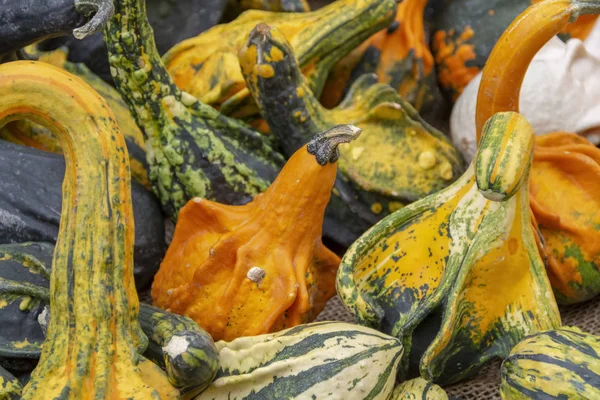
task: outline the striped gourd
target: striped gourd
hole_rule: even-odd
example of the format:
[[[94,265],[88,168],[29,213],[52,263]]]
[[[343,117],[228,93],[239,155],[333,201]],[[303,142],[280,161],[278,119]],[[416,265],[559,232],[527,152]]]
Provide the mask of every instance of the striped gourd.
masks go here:
[[[211,400],[226,399],[231,400],[270,399],[337,399],[350,400],[387,399],[393,391],[397,367],[404,350],[399,340],[365,327],[339,322],[321,322],[299,326],[272,334],[239,338],[229,342],[216,342],[220,355],[220,367],[215,380],[196,400]]]
[[[560,317],[541,258],[537,250],[529,212],[528,179],[531,156],[512,156],[513,151],[531,153],[533,142],[533,130],[524,118],[516,113],[496,113],[484,126],[484,136],[476,160],[458,181],[441,191],[409,205],[382,220],[352,245],[342,260],[337,277],[337,291],[346,306],[359,322],[402,339],[407,352],[412,352],[406,360],[417,360],[421,376],[439,384],[451,384],[467,377],[493,357],[506,357],[512,347],[529,334],[560,327]],[[503,135],[506,140],[498,142],[499,135]]]
[[[394,390],[390,400],[415,400],[419,399],[426,400],[448,400],[448,397],[446,393],[441,387],[422,378],[419,377],[414,379],[404,382],[397,386]]]
[[[600,337],[584,333],[576,327],[563,327],[558,329],[531,335],[514,347],[509,356],[502,364],[501,373],[502,380],[500,392],[503,399],[566,399],[575,400],[600,399]]]

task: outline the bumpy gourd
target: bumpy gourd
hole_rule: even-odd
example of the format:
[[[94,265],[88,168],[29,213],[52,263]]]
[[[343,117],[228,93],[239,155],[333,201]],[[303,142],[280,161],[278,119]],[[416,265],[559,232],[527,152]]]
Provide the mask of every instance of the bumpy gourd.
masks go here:
[[[228,206],[198,198],[191,200],[181,211],[172,242],[153,284],[152,295],[154,304],[170,311],[191,317],[216,339],[230,340],[238,337],[268,333],[311,321],[320,313],[328,299],[335,294],[335,279],[339,258],[321,243],[323,217],[336,176],[337,146],[354,140],[361,131],[355,127],[342,124],[318,135],[289,159],[277,178],[266,192],[244,206]]]
[[[230,204],[243,204],[267,188],[283,164],[283,157],[268,145],[262,135],[236,120],[225,117],[209,106],[177,88],[165,68],[156,49],[152,31],[147,19],[145,9],[145,0],[116,0],[115,4],[115,15],[104,30],[114,80],[118,90],[134,115],[138,125],[145,134],[148,148],[149,178],[166,214],[175,219],[180,208],[192,198],[198,196]]]
[[[583,400],[600,398],[600,337],[583,332],[578,327],[561,327],[561,328],[531,335],[516,345],[502,364],[501,372],[502,382],[500,388],[500,394],[504,400],[521,399],[571,399]]]
[[[424,27],[424,12],[428,2],[424,0],[404,0],[399,5],[394,21],[390,26],[370,37],[346,57],[338,62],[331,71],[321,97],[321,101],[326,108],[332,108],[338,105],[342,98],[344,93],[355,79],[366,73],[376,73],[380,82],[389,84],[407,101],[413,105],[420,112],[431,107],[435,102],[438,109],[440,104],[437,96],[437,83],[433,66],[433,58],[427,42]]]
[[[220,367],[215,381],[195,400],[235,399],[239,400],[262,399],[284,400],[293,399],[318,399],[325,398],[351,400],[387,399],[393,391],[398,365],[404,351],[399,340],[365,327],[339,322],[320,322],[300,326],[272,334],[239,338],[229,342],[220,341],[216,343],[220,356]]]
[[[348,309],[360,323],[403,339],[406,351],[413,350],[410,359],[417,360],[422,378],[441,383],[451,383],[464,379],[493,357],[505,357],[513,346],[527,334],[560,326],[560,316],[536,245],[530,218],[528,195],[528,177],[534,139],[531,127],[523,117],[515,113],[498,113],[485,124],[484,134],[476,159],[458,181],[439,192],[409,205],[382,220],[352,245],[342,260],[337,278],[337,292]]]
[[[419,399],[426,400],[448,400],[448,397],[446,393],[441,387],[422,378],[418,377],[418,378],[403,382],[396,387],[391,395],[390,400],[415,400]]]
[[[19,373],[33,370],[39,359],[50,315],[48,304],[50,297],[49,283],[54,245],[47,243],[30,242],[0,246],[0,363]],[[148,337],[148,346],[143,355],[166,370],[170,382],[187,396],[200,391],[211,382],[218,368],[218,354],[212,338],[189,318],[173,314],[146,304],[140,304],[139,320],[141,328]]]
[[[0,65],[0,126],[15,118],[29,118],[51,130],[61,138],[61,146],[65,151],[66,169],[60,230],[52,268],[50,304],[52,312],[40,361],[23,391],[23,399],[76,398],[176,398],[177,392],[158,368],[140,357],[148,342],[137,321],[139,305],[133,278],[133,225],[128,158],[124,140],[106,102],[82,80],[62,70],[43,63],[29,62],[15,62]],[[53,96],[54,101],[48,102],[44,96],[30,96],[41,88],[46,93],[61,92],[64,96]]]
[[[130,165],[132,177],[150,189],[150,183],[148,179],[146,168],[147,167],[144,138],[128,108],[121,98],[119,93],[111,86],[98,77],[84,64],[77,64],[67,61],[67,51],[63,48],[48,52],[41,52],[31,45],[26,51],[40,60],[61,68],[81,78],[99,93],[107,102],[116,118],[120,128],[124,135],[130,157]],[[19,120],[6,125],[0,131],[0,138],[16,143],[34,147],[42,150],[60,153],[62,152],[58,139],[48,130],[27,120]]]
[[[39,40],[73,33],[79,40],[99,30],[111,15],[112,11],[112,0],[48,0],[41,2],[34,0],[4,0],[0,12],[0,61],[5,54],[18,50]]]
[[[562,303],[573,303],[587,300],[600,293],[600,247],[596,244],[600,229],[598,223],[598,206],[600,202],[600,186],[598,182],[600,151],[575,134],[557,133],[546,138],[542,136],[537,139],[531,185],[533,219],[539,223],[541,237],[538,241],[540,252],[547,257],[549,274],[558,299]],[[520,90],[528,66],[539,49],[575,17],[591,13],[600,13],[600,0],[545,0],[528,8],[507,29],[492,52],[484,69],[478,95],[476,115],[476,127],[478,135],[486,118],[499,111],[518,111]]]
[[[483,68],[492,50],[505,30],[517,16],[533,3],[540,0],[493,0],[482,2],[475,0],[454,0],[445,2],[445,6],[439,13],[433,35],[432,48],[440,86],[451,100],[455,101],[465,87]],[[568,25],[564,31],[564,37],[576,37],[582,39],[589,33],[595,21],[596,16],[582,15],[575,23]]]
[[[252,102],[251,97],[245,87],[237,59],[237,53],[244,44],[249,31],[260,22],[268,23],[281,29],[291,42],[311,88],[315,93],[320,94],[330,68],[339,60],[372,34],[387,26],[392,20],[396,10],[396,2],[392,0],[341,0],[315,11],[306,13],[280,13],[252,10],[246,12],[230,23],[217,26],[196,37],[184,41],[172,48],[164,57],[165,64],[179,87],[209,104],[220,105],[223,113],[239,117],[246,117],[258,113]]]
[[[248,42],[240,52],[240,63],[248,86],[261,110],[263,116],[278,139],[285,155],[290,155],[317,133],[336,124],[347,122],[359,125],[366,133],[350,144],[340,148],[340,178],[335,185],[340,194],[334,194],[330,215],[337,213],[354,214],[354,220],[363,221],[354,228],[373,223],[390,212],[445,187],[459,176],[463,169],[463,162],[458,152],[443,135],[423,121],[415,110],[390,86],[376,83],[375,75],[365,75],[355,82],[343,103],[337,108],[330,110],[323,108],[314,96],[301,72],[290,46],[281,32],[265,24],[259,24],[250,34]],[[347,216],[338,216],[338,220],[345,221]]]

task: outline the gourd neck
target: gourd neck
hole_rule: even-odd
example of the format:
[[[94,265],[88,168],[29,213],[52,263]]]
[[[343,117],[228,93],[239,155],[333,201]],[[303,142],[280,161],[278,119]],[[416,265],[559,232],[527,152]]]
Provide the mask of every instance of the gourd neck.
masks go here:
[[[536,54],[553,36],[557,34],[568,24],[575,21],[580,15],[600,13],[600,0],[545,0],[529,7],[513,21],[500,38],[489,57],[484,68],[477,98],[476,123],[477,140],[480,140],[483,125],[493,115],[498,112],[510,111],[519,112],[519,96],[522,84],[529,65]]]
[[[279,30],[264,23],[260,23],[251,31],[247,43],[241,50],[239,55],[241,68],[247,85],[259,107],[272,132],[278,137],[280,145],[285,155],[290,157],[313,137],[314,133],[323,125],[323,114],[324,110],[309,88],[289,43]]]

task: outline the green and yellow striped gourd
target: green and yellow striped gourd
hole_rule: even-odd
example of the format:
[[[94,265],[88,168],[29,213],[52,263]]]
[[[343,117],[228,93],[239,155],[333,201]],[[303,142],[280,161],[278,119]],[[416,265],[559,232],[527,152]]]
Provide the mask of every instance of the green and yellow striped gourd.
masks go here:
[[[527,335],[560,326],[560,315],[541,258],[537,250],[529,212],[528,177],[534,140],[532,127],[520,114],[508,112],[496,114],[487,121],[477,157],[466,173],[448,188],[409,205],[382,220],[352,245],[343,259],[337,277],[338,293],[346,306],[359,322],[402,339],[413,367],[419,368],[422,377],[434,382],[449,384],[465,378],[475,372],[485,362],[495,357],[506,357],[514,345]]]
[[[263,399],[326,399],[367,400],[387,399],[393,391],[398,365],[404,351],[399,340],[366,327],[339,322],[319,322],[299,326],[271,334],[239,338],[229,342],[220,341],[216,343],[220,356],[220,368],[214,381],[196,400],[211,400],[230,399],[240,400]]]
[[[561,328],[535,334],[528,337],[515,346],[508,357],[504,360],[501,370],[502,381],[500,391],[502,398],[506,400],[529,399],[558,399],[583,400],[600,399],[600,337],[585,333],[575,327],[561,327]]]
[[[395,388],[390,400],[448,400],[448,397],[446,393],[441,387],[426,380],[420,377],[403,382]]]

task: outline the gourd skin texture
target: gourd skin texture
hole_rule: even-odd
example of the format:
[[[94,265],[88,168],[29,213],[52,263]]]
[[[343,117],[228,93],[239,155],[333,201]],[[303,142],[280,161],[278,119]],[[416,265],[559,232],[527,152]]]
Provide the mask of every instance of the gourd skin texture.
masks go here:
[[[16,378],[2,367],[0,367],[0,398],[4,400],[20,400],[21,398],[22,387],[17,378]]]
[[[476,0],[453,0],[446,2],[446,6],[438,16],[432,42],[432,49],[440,85],[450,101],[455,101],[469,82],[482,70],[496,43],[505,30],[515,18],[537,0],[491,0],[484,2]],[[591,29],[596,17],[583,14],[576,23],[570,25],[564,32],[564,37],[575,37],[584,39]]]
[[[306,0],[235,0],[230,2],[229,7],[232,7],[233,2],[241,10],[255,9],[276,12],[310,12],[310,6]]]
[[[180,208],[192,198],[197,196],[229,204],[244,204],[267,188],[283,164],[283,157],[269,146],[260,133],[252,130],[239,121],[225,117],[212,108],[177,88],[164,67],[155,46],[152,30],[146,17],[144,0],[117,0],[115,4],[115,15],[104,30],[115,85],[130,108],[146,137],[150,180],[166,214],[175,219]]]
[[[257,335],[279,330],[311,321],[322,311],[328,299],[335,294],[335,277],[340,259],[321,243],[323,217],[336,175],[337,146],[357,138],[360,130],[351,126],[339,126],[320,134],[290,158],[276,179],[266,192],[244,206],[228,206],[198,198],[189,202],[181,211],[172,242],[153,284],[152,295],[154,304],[175,313],[191,317],[217,340],[230,340],[243,336]],[[322,151],[332,151],[324,160],[319,156]]]
[[[148,342],[137,321],[139,305],[133,278],[133,227],[128,158],[124,140],[106,102],[79,78],[49,65],[33,62],[16,62],[0,65],[0,127],[13,119],[26,117],[50,129],[61,138],[61,146],[65,151],[66,167],[60,230],[52,268],[50,304],[52,312],[40,361],[23,392],[23,399],[86,398],[123,398],[140,399],[176,398],[178,392],[169,385],[166,376],[160,374],[139,356]],[[31,96],[32,91],[41,90],[50,94],[57,90],[68,95],[58,96],[49,104],[43,96]]]
[[[538,246],[547,263],[547,272],[558,302],[564,304],[570,304],[586,301],[600,294],[600,150],[585,139],[574,134],[558,132],[536,137],[536,149],[532,167],[530,197],[532,211],[543,239]]]
[[[65,175],[65,161],[63,156],[15,144],[0,140],[0,165],[10,165],[10,168],[0,168],[0,244],[34,241],[56,242],[59,234],[63,188],[63,182]],[[133,217],[135,226],[134,257],[134,274],[136,285],[139,289],[148,287],[161,262],[167,247],[164,238],[164,222],[159,203],[154,195],[134,180],[131,184],[131,194],[133,205]],[[52,96],[38,87],[37,92],[39,97]],[[93,110],[91,115],[97,115]]]
[[[416,111],[389,86],[376,83],[375,75],[365,75],[357,80],[343,103],[331,111],[322,107],[312,93],[301,73],[291,48],[282,33],[275,28],[260,23],[251,33],[248,42],[240,52],[240,62],[247,84],[271,129],[277,135],[284,154],[290,155],[318,132],[339,123],[355,123],[366,132],[355,141],[340,148],[340,172],[327,221],[349,221],[348,215],[358,223],[344,225],[357,236],[382,217],[406,204],[443,188],[458,177],[463,169],[462,158],[444,136],[422,120]]]
[[[392,0],[340,0],[316,11],[305,13],[277,13],[253,10],[245,12],[233,22],[217,26],[194,38],[181,42],[170,50],[164,57],[164,61],[176,84],[182,89],[198,97],[201,101],[214,105],[221,105],[220,112],[240,118],[258,113],[256,107],[252,105],[251,97],[244,87],[244,80],[239,67],[237,56],[239,49],[243,46],[249,31],[262,21],[281,29],[289,40],[298,58],[301,67],[308,80],[310,87],[316,94],[320,94],[330,68],[339,60],[372,34],[385,27],[391,22],[396,11],[396,2]]]
[[[396,387],[391,395],[390,400],[415,400],[419,399],[426,400],[448,400],[448,397],[446,393],[441,387],[430,382],[422,378],[418,377],[418,378],[403,382]]]
[[[116,118],[120,128],[124,135],[130,157],[130,165],[132,172],[132,177],[149,189],[151,188],[146,169],[147,167],[144,138],[128,108],[121,98],[119,93],[111,86],[98,77],[84,64],[75,64],[66,60],[67,54],[66,49],[62,48],[49,52],[41,52],[36,49],[31,49],[31,53],[41,61],[54,65],[80,77],[96,90],[108,103]],[[13,122],[5,126],[0,132],[0,138],[16,143],[25,145],[48,151],[62,153],[58,139],[47,130],[29,121],[22,120]]]
[[[48,305],[50,296],[49,283],[54,245],[47,243],[30,242],[10,245],[0,245],[0,363],[16,373],[22,373],[33,370],[40,356],[50,313]],[[218,368],[218,352],[210,336],[189,318],[173,314],[146,304],[140,304],[139,325],[148,337],[148,345],[143,356],[165,369],[170,382],[188,395],[203,389],[211,382]]]
[[[409,358],[418,360],[421,377],[440,384],[448,384],[464,379],[493,357],[505,357],[513,346],[528,334],[560,326],[560,316],[536,245],[529,212],[528,191],[528,176],[533,140],[531,127],[522,116],[514,113],[498,113],[487,122],[485,130],[489,136],[483,141],[477,159],[459,180],[441,191],[409,205],[382,220],[352,245],[342,260],[337,278],[337,291],[347,308],[360,323],[403,339],[406,352],[411,351],[411,342],[417,342],[423,348]],[[441,315],[440,325],[423,324],[425,318]],[[476,184],[484,184],[482,192]],[[520,182],[519,189],[513,187]]]
[[[598,193],[600,186],[597,179],[600,150],[586,144],[574,134],[557,133],[546,138],[540,137],[534,153],[534,170],[531,187],[533,219],[540,224],[539,252],[548,260],[548,271],[559,301],[563,303],[574,303],[586,300],[600,293],[600,276],[598,269],[599,250],[596,244]],[[476,127],[478,134],[484,120],[494,113],[504,111],[518,111],[520,90],[527,68],[538,50],[576,16],[600,12],[600,1],[556,0],[546,0],[530,7],[513,22],[499,40],[484,69],[478,95],[476,115]]]
[[[368,400],[387,399],[393,391],[397,369],[403,350],[399,340],[365,327],[339,322],[320,322],[299,326],[272,334],[239,338],[231,342],[220,341],[216,343],[220,356],[220,367],[215,380],[196,400],[209,400],[232,399],[240,400],[263,399],[325,399]]]
[[[369,38],[333,67],[328,77],[327,82],[320,99],[325,108],[332,108],[338,105],[351,85],[357,78],[366,73],[376,73],[380,83],[386,83],[393,87],[405,100],[409,102],[422,114],[428,111],[434,106],[439,109],[441,105],[433,63],[433,58],[426,39],[424,24],[424,12],[428,2],[424,0],[405,0],[400,3],[393,23],[385,29],[378,32]]]
[[[575,327],[561,327],[561,328],[531,335],[514,347],[507,359],[503,362],[501,370],[502,382],[500,388],[500,394],[504,400],[555,398],[575,400],[583,400],[600,398],[600,337],[588,334]]]

